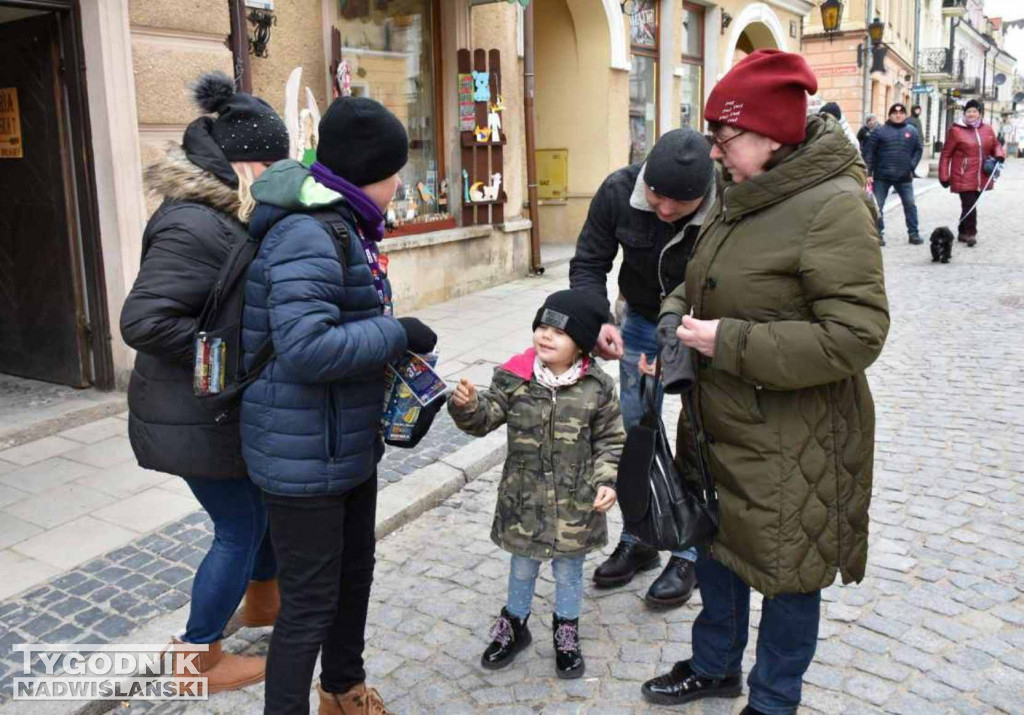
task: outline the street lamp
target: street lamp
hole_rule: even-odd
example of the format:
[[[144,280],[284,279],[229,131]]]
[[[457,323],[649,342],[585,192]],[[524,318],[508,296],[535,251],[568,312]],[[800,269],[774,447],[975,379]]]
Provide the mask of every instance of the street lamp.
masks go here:
[[[833,37],[839,30],[842,16],[843,6],[841,0],[826,0],[820,7],[823,29],[825,33],[829,38],[831,43]]]
[[[878,45],[882,43],[885,26],[883,21],[877,16],[874,21],[868,25],[868,32],[872,45]]]

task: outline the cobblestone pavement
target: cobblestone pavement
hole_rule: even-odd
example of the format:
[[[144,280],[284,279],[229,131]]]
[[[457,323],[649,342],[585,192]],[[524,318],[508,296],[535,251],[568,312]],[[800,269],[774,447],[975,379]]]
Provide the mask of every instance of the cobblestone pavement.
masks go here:
[[[803,711],[831,713],[1024,713],[1024,475],[1019,465],[1024,455],[1024,252],[1020,239],[1024,222],[1016,197],[1024,193],[1024,164],[1011,163],[1003,180],[981,207],[977,248],[955,247],[951,265],[931,264],[927,246],[909,247],[899,216],[891,217],[885,259],[893,322],[885,352],[869,373],[878,413],[875,481],[868,574],[863,584],[826,589],[818,652],[805,680]],[[639,695],[639,683],[689,654],[690,627],[700,599],[673,611],[651,611],[641,602],[654,573],[645,574],[625,589],[598,592],[588,585],[599,556],[589,558],[582,632],[588,677],[568,682],[555,679],[549,627],[554,588],[549,569],[543,569],[531,621],[535,642],[510,669],[494,673],[478,667],[489,624],[503,603],[509,558],[488,541],[498,472],[491,470],[436,509],[380,541],[366,656],[371,680],[395,712],[631,712],[648,710]],[[205,705],[136,704],[128,712],[260,713],[263,686],[216,696]],[[959,206],[956,198],[937,190],[919,200],[923,237],[938,225],[955,225]],[[266,630],[236,633],[226,647],[258,652],[266,648]],[[702,702],[676,712],[736,713],[742,700]],[[669,424],[678,405],[672,399],[666,409]]]

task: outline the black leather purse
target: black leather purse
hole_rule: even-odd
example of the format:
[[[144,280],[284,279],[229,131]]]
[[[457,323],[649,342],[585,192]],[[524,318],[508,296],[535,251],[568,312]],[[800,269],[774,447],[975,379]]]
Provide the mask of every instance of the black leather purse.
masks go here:
[[[624,521],[624,530],[640,539],[644,543],[660,550],[677,551],[708,543],[718,530],[718,502],[712,479],[706,463],[696,424],[697,417],[692,391],[684,393],[685,406],[690,413],[702,489],[698,491],[683,479],[675,462],[664,425],[655,400],[655,386],[661,377],[661,359],[658,359],[654,385],[648,388],[646,375],[641,377],[640,391],[645,403],[645,413],[640,422],[629,430],[618,469],[616,490]]]

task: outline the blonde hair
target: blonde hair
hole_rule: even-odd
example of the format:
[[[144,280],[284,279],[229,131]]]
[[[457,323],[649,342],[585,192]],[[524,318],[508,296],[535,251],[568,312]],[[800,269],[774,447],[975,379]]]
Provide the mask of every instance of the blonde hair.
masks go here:
[[[240,222],[247,225],[250,217],[256,205],[256,202],[251,193],[251,188],[254,181],[255,180],[250,165],[246,162],[241,162],[233,164],[239,181],[239,185],[237,191],[239,203],[236,214]]]

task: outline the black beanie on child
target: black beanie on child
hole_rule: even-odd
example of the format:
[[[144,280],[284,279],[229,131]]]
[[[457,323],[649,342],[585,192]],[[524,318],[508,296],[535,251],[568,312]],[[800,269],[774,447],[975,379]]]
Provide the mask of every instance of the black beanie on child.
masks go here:
[[[602,325],[609,320],[608,302],[599,295],[579,290],[569,289],[556,292],[549,295],[537,313],[532,327],[535,331],[540,324],[550,325],[568,334],[584,353],[590,353],[596,344]]]
[[[340,97],[332,103],[319,123],[319,140],[316,159],[338,176],[358,186],[365,186],[385,179],[397,173],[407,163],[409,142],[405,128],[394,114],[378,102],[364,97]]]

